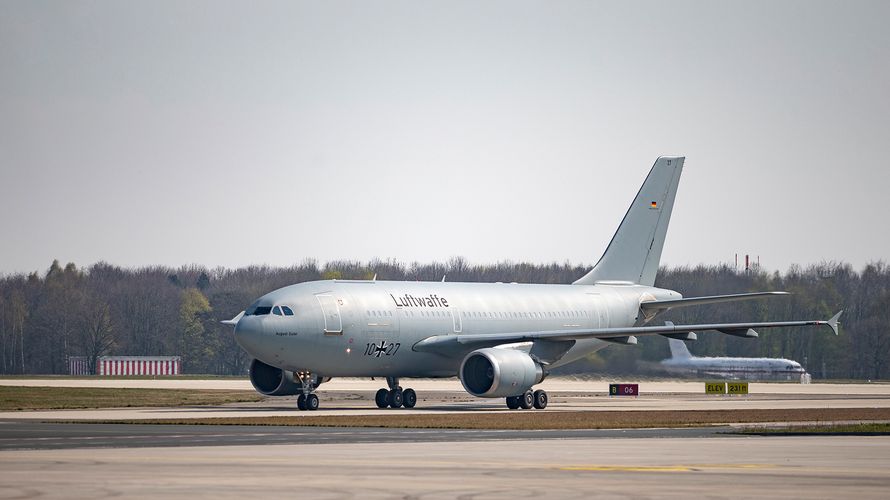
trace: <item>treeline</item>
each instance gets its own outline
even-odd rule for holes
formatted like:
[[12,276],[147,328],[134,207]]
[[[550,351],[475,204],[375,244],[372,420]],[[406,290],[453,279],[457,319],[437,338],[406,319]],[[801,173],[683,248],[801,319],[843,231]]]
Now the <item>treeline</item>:
[[[321,266],[312,261],[285,268],[258,266],[236,269],[209,269],[198,266],[127,269],[100,262],[85,269],[53,262],[46,272],[0,277],[0,374],[65,374],[68,356],[137,355],[180,355],[185,373],[245,374],[249,360],[233,339],[231,328],[219,322],[233,317],[262,294],[289,284],[320,279],[440,280],[485,282],[570,283],[586,272],[589,266],[562,264],[501,263],[490,265],[472,265],[457,257],[445,263],[405,264],[395,261],[331,262]],[[763,356],[792,358],[803,363],[815,378],[887,379],[890,349],[890,268],[878,261],[857,272],[850,265],[830,263],[788,269],[787,273],[739,272],[727,266],[661,268],[656,285],[676,290],[687,296],[778,290],[793,292],[791,296],[739,303],[685,308],[672,311],[657,320],[685,323],[811,319],[825,319],[844,308],[842,334],[836,338],[826,329],[765,330],[753,341],[712,333],[704,334],[690,349],[698,355]],[[581,362],[568,366],[569,370],[626,375],[648,370],[669,354],[665,339],[641,338],[639,347],[610,347]]]

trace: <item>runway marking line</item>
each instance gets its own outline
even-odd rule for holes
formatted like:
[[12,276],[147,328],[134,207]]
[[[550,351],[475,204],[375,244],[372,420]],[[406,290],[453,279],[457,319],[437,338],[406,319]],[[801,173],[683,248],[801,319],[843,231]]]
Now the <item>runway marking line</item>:
[[613,465],[592,465],[560,467],[559,470],[568,471],[614,472],[697,472],[713,470],[756,469],[774,468],[777,466],[770,464],[689,464],[685,465],[642,466],[631,465],[627,466]]

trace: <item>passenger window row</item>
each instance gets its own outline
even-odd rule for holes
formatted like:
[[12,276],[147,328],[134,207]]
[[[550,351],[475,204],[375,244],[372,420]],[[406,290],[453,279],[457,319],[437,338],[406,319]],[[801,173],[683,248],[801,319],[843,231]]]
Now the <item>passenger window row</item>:
[[367,310],[365,314],[369,317],[392,317],[392,312],[390,311],[371,310]]
[[589,317],[588,311],[559,311],[537,312],[487,312],[469,311],[465,313],[465,317],[469,318],[484,319],[522,319],[575,318],[584,318]]
[[[588,311],[560,311],[538,312],[504,312],[469,311],[462,313],[463,317],[469,319],[546,319],[551,318],[556,319],[585,318],[589,317]],[[451,318],[450,313],[443,311],[419,311],[415,313],[414,311],[404,310],[404,317],[444,318]],[[375,311],[368,311],[368,316],[374,316]],[[391,316],[391,312],[386,311],[387,315]]]

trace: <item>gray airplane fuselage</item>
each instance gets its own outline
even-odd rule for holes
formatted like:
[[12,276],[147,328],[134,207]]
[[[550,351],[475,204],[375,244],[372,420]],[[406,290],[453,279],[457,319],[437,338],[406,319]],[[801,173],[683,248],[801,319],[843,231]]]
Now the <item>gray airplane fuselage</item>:
[[[266,364],[295,372],[311,372],[323,377],[357,376],[366,377],[450,377],[458,374],[463,356],[414,351],[415,343],[433,336],[490,334],[494,333],[624,327],[642,324],[640,302],[646,300],[665,300],[682,298],[677,292],[636,284],[557,285],[541,284],[361,281],[334,280],[301,283],[276,290],[258,299],[236,325],[235,339],[248,353]],[[608,345],[604,340],[579,338],[569,350],[547,367],[551,368],[571,362]],[[528,352],[532,342],[513,346]],[[286,306],[293,315],[286,315],[275,306]]]
[[694,374],[739,379],[792,379],[800,377],[806,372],[799,363],[790,359],[778,358],[710,357],[700,357],[692,356],[683,340],[669,339],[669,344],[672,357],[661,361],[662,368],[673,373]]

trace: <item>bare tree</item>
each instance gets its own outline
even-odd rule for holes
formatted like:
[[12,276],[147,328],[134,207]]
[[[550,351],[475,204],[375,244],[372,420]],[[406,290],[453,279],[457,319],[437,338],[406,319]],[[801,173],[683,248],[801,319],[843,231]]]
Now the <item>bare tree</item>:
[[79,323],[80,340],[81,346],[87,357],[91,373],[95,373],[96,362],[99,357],[109,354],[115,345],[116,339],[109,305],[97,297],[89,297],[84,302]]

